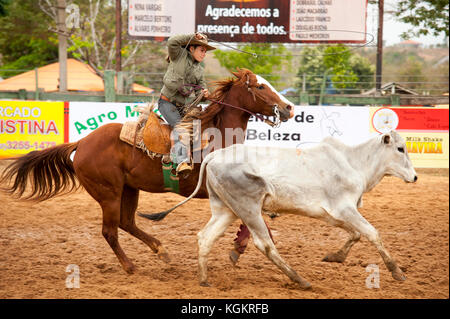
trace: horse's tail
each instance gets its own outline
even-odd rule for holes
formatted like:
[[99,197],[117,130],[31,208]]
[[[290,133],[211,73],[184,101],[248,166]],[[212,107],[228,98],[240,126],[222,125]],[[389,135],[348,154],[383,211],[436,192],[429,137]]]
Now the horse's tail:
[[[23,199],[28,200],[43,201],[62,193],[68,193],[78,188],[73,163],[70,158],[71,153],[76,150],[78,143],[68,143],[49,148],[39,151],[33,151],[21,157],[13,158],[14,161],[4,170],[0,179],[0,184],[14,179],[13,184],[0,189],[19,198],[23,197]],[[31,189],[31,193],[25,196],[23,196],[28,184],[30,182]]]
[[168,210],[159,213],[149,214],[138,213],[139,216],[144,217],[151,220],[158,221],[164,219],[167,215],[178,207],[184,204],[194,197],[198,192],[200,190],[205,170],[206,166],[208,163],[213,157],[212,153],[210,153],[203,161],[201,165],[200,170],[198,182],[196,187],[192,194],[184,200],[177,204],[173,207]]

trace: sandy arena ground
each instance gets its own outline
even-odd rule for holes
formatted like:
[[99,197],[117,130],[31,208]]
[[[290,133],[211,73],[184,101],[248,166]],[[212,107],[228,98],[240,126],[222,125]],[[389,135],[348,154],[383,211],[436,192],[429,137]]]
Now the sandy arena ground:
[[[160,261],[146,245],[120,229],[119,238],[124,250],[137,267],[136,274],[129,275],[122,269],[115,255],[101,234],[101,211],[99,206],[84,190],[37,204],[17,201],[0,192],[0,298],[108,298],[195,299],[218,298],[250,299],[357,298],[449,298],[449,170],[429,170],[421,169],[417,184],[407,184],[393,177],[387,177],[372,191],[365,195],[361,212],[369,222],[377,228],[387,249],[406,273],[406,282],[397,282],[391,277],[375,247],[364,238],[353,247],[346,261],[342,264],[321,262],[328,252],[337,251],[347,239],[347,232],[310,218],[286,215],[268,221],[280,254],[296,271],[314,286],[311,291],[301,291],[250,243],[246,253],[241,258],[237,268],[231,265],[227,257],[239,224],[235,222],[218,241],[211,252],[209,262],[209,279],[211,287],[200,287],[197,278],[197,247],[196,234],[210,218],[209,200],[195,199],[181,207],[161,222],[153,222],[137,217],[137,225],[163,242],[172,259],[170,265]],[[140,192],[139,211],[154,212],[165,210],[183,198],[174,194],[152,194]],[[66,288],[67,265],[78,265],[80,272],[80,288]],[[369,275],[365,268],[370,264],[379,265],[380,288],[366,288],[366,279]],[[6,163],[0,163],[1,172]]]

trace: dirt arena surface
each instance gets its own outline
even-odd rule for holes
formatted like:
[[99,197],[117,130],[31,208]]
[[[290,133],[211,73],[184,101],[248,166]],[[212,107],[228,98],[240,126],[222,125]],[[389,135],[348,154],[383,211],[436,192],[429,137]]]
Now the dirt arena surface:
[[[173,258],[170,264],[165,264],[143,243],[119,229],[119,240],[124,250],[137,267],[136,274],[129,275],[123,270],[113,252],[101,234],[101,211],[99,206],[84,190],[40,203],[19,202],[0,192],[0,298],[139,298],[162,299],[280,299],[388,298],[411,299],[449,298],[449,170],[434,170],[418,169],[419,181],[415,184],[407,184],[393,177],[387,177],[373,190],[364,196],[363,216],[377,228],[387,249],[406,273],[406,282],[397,282],[391,277],[375,247],[364,238],[354,246],[343,264],[321,262],[326,253],[339,250],[347,239],[347,233],[317,220],[299,216],[285,215],[268,221],[280,254],[297,272],[314,286],[311,291],[301,291],[264,256],[254,246],[251,240],[246,253],[234,268],[228,260],[228,253],[239,225],[237,220],[217,242],[209,256],[209,280],[211,287],[200,287],[197,278],[197,233],[210,218],[209,200],[195,199],[178,209],[161,222],[153,222],[137,217],[137,225],[160,240]],[[180,201],[183,197],[173,194],[153,194],[140,192],[139,211],[154,212],[165,210]],[[80,268],[80,288],[66,289],[66,267],[73,264]],[[379,265],[380,288],[366,288],[366,267],[370,264]],[[0,172],[4,169],[6,162],[0,161]]]

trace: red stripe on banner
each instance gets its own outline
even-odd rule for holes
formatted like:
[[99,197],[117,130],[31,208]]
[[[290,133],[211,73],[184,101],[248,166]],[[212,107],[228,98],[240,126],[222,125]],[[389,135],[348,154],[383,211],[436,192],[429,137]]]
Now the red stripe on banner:
[[392,108],[393,112],[394,110],[398,116],[399,120],[397,130],[410,131],[415,131],[419,130],[437,132],[449,132],[449,109],[434,109],[432,108],[428,109],[420,108],[422,109],[412,108]]
[[64,102],[64,143],[68,143],[69,141],[69,102],[65,101],[67,102]]

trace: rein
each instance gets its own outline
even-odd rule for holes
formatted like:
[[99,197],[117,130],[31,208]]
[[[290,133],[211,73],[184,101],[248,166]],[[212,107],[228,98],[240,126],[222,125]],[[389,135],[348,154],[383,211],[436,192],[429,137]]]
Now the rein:
[[[277,106],[273,106],[273,111],[275,118],[275,122],[265,118],[261,115],[250,111],[244,108],[230,104],[218,100],[210,99],[212,98],[208,98],[206,99],[212,102],[233,108],[238,109],[247,113],[257,118],[267,124],[275,128],[279,127],[281,123],[280,116],[280,114]],[[192,87],[192,89],[188,91],[190,95],[194,90],[199,89],[203,89],[203,87],[199,85],[193,84],[185,84],[182,86],[187,87]],[[262,99],[259,95],[258,97]],[[250,92],[250,87],[249,90]]]

